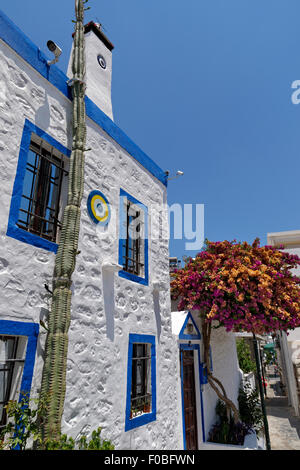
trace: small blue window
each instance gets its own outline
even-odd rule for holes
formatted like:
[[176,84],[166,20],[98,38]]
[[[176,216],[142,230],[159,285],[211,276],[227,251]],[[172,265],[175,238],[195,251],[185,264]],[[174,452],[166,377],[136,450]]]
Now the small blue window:
[[147,207],[130,195],[121,189],[120,192],[120,224],[119,247],[119,264],[124,268],[119,272],[119,276],[148,286],[148,212]]
[[127,375],[127,395],[126,404],[125,431],[135,428],[156,420],[156,363],[155,340],[155,336],[149,335],[143,335],[129,334],[128,360]]
[[199,330],[190,312],[189,311],[179,334],[179,338],[182,339],[195,340],[199,340],[201,339],[201,335]]
[[0,431],[2,426],[5,426],[7,418],[5,410],[5,406],[9,400],[16,399],[15,393],[19,393],[19,399],[24,398],[29,399],[33,374],[37,344],[37,340],[39,332],[39,325],[34,323],[28,323],[0,320]]
[[26,119],[24,127],[12,197],[7,232],[8,236],[53,252],[57,251],[57,240],[61,224],[60,220],[62,215],[61,201],[62,193],[66,191],[66,181],[67,173],[66,166],[70,151]]

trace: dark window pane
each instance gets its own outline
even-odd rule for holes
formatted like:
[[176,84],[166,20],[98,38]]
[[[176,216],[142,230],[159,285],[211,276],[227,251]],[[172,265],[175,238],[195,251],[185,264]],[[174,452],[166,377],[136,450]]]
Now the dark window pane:
[[126,208],[126,238],[125,243],[123,247],[122,253],[123,261],[123,269],[128,272],[137,275],[141,275],[143,267],[143,263],[141,261],[141,219],[140,221],[142,215],[141,211],[137,210],[135,206],[128,201]]
[[14,369],[14,364],[13,359],[16,359],[16,355],[18,343],[18,338],[5,336],[0,336],[0,428],[6,424],[6,413],[5,406],[10,398],[10,394],[11,388]]
[[26,169],[23,185],[23,193],[21,201],[18,223],[19,227],[25,230],[54,242],[56,242],[57,228],[61,225],[58,219],[61,190],[63,177],[67,174],[64,168],[63,156],[59,158],[53,154],[54,150],[52,147],[50,152],[43,147],[43,142],[38,145],[32,141],[30,147],[27,160]]
[[133,345],[132,370],[132,378],[131,401],[131,406],[132,418],[144,412],[150,412],[151,394],[147,387],[150,383],[151,367],[151,360],[150,349],[147,344],[139,344],[137,343]]

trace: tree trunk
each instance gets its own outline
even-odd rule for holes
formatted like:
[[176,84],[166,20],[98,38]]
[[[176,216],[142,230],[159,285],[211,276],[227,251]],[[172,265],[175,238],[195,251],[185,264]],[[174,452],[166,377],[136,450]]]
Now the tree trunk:
[[227,408],[228,414],[230,416],[232,411],[233,419],[236,424],[239,420],[239,412],[235,405],[227,396],[225,389],[220,380],[213,376],[212,372],[210,368],[210,351],[211,327],[211,323],[207,323],[203,318],[202,321],[202,330],[204,350],[204,362],[206,366],[207,372],[207,378],[208,382],[219,398],[221,400],[224,402]]

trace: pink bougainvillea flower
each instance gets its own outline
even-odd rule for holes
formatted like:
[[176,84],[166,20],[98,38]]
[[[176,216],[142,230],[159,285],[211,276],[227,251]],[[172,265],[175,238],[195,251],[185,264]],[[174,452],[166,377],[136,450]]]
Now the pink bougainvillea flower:
[[300,326],[300,279],[292,270],[300,265],[300,259],[297,255],[293,255],[271,246],[261,246],[257,238],[252,245],[245,242],[228,241],[218,242],[206,242],[206,249],[201,252],[193,259],[188,259],[184,267],[173,274],[171,285],[172,298],[180,298],[178,308],[190,310],[194,309],[199,310],[207,322],[216,321],[228,331],[250,331],[258,333],[268,333],[277,330],[287,331]]

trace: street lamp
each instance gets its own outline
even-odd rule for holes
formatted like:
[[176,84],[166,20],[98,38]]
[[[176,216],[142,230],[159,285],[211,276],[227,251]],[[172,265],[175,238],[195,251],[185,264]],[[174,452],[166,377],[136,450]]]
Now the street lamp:
[[266,444],[267,450],[271,450],[271,447],[269,434],[269,430],[266,412],[264,397],[264,394],[262,380],[261,369],[259,355],[257,340],[254,332],[253,335],[253,341],[255,356],[256,362],[257,378],[259,386],[260,397],[261,401],[261,405],[263,416],[265,434],[266,440]]

